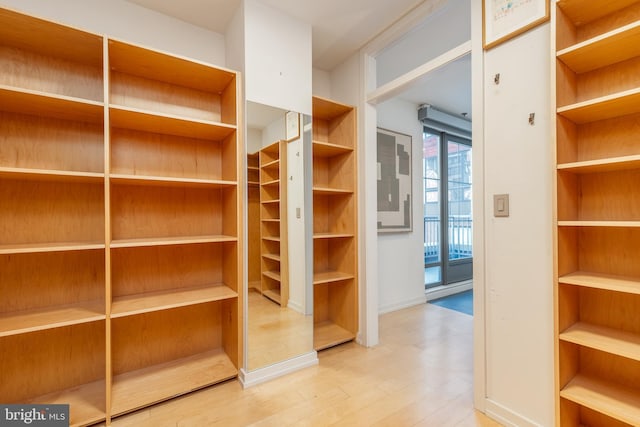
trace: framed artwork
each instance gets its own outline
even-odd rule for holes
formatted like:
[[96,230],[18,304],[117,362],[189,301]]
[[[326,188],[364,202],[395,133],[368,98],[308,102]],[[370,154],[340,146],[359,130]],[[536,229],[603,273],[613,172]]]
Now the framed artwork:
[[487,50],[497,45],[529,30],[546,21],[549,20],[550,12],[549,0],[483,0],[483,48]]
[[379,233],[402,232],[411,232],[412,226],[412,136],[384,129],[378,127],[377,132],[377,228]]
[[300,115],[298,112],[288,111],[285,116],[285,140],[288,142],[299,139],[300,137]]

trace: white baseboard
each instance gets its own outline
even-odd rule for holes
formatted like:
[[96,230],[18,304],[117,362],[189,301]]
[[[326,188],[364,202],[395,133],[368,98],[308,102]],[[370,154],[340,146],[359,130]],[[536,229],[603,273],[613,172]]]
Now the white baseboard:
[[387,305],[379,307],[378,312],[379,314],[383,314],[403,309],[422,304],[425,304],[427,300],[425,296],[419,297],[414,299],[392,304]]
[[248,388],[308,367],[316,365],[319,363],[316,350],[303,355],[281,362],[262,368],[247,372],[244,368],[240,370],[239,377],[240,382],[244,388]]
[[440,286],[426,290],[425,292],[427,301],[429,301],[455,294],[464,291],[473,289],[473,280],[466,280],[468,281],[459,282],[443,286]]
[[304,309],[303,305],[296,301],[289,299],[287,307],[299,313],[304,315]]
[[542,425],[535,422],[514,412],[503,406],[489,399],[485,399],[485,415],[493,419],[506,427],[541,427]]

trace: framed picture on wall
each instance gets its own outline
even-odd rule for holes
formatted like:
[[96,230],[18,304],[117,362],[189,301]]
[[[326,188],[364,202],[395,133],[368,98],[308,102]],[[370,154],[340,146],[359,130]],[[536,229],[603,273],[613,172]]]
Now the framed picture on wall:
[[379,233],[404,232],[411,232],[412,226],[412,136],[388,130],[377,128],[377,228]]
[[485,51],[497,45],[529,30],[550,19],[549,0],[483,0],[483,44]]
[[288,111],[285,116],[285,141],[290,142],[296,140],[300,138],[300,113],[292,111]]

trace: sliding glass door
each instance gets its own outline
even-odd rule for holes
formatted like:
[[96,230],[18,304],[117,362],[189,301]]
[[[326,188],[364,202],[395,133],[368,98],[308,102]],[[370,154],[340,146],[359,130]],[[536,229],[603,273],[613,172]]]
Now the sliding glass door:
[[470,140],[431,129],[425,127],[423,146],[424,220],[424,247],[425,285],[428,288],[472,279],[472,193],[471,168],[472,149]]

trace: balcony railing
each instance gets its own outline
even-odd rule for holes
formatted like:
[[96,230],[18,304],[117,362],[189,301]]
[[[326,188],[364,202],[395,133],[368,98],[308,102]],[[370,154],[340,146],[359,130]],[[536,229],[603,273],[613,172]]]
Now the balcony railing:
[[[449,260],[468,258],[472,257],[472,219],[467,217],[460,217],[450,216],[448,220]],[[424,255],[425,265],[438,262],[441,242],[441,227],[439,217],[424,217]]]

